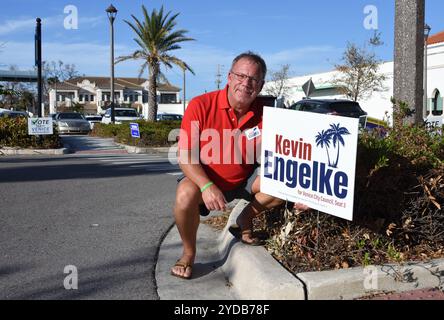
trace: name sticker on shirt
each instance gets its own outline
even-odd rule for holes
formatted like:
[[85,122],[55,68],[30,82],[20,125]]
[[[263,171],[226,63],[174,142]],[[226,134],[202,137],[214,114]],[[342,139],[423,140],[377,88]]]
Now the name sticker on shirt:
[[251,140],[261,135],[260,128],[259,130],[258,126],[256,126],[250,129],[245,130],[245,134],[248,140]]

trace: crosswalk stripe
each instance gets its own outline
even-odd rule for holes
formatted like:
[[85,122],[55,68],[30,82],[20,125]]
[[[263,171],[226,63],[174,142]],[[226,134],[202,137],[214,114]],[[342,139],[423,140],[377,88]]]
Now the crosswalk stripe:
[[[87,156],[85,158],[90,160],[99,161],[106,166],[125,166],[124,168],[130,169],[137,168],[144,168],[147,170],[151,171],[160,165],[161,167],[161,171],[167,171],[173,170],[176,165],[175,163],[171,163],[169,158],[165,155],[151,154],[140,154],[138,155],[117,155]],[[181,173],[173,172],[172,171],[173,175],[177,175]]]
[[[111,164],[109,163],[122,165],[129,164],[134,164],[153,163],[157,163],[161,162],[162,163],[169,162],[168,159],[156,159],[158,160],[150,159],[152,160],[134,161],[113,161],[101,160],[107,164]],[[137,166],[132,166],[135,167]]]
[[170,172],[166,173],[166,174],[174,176],[182,175],[182,171],[178,172]]
[[134,162],[140,162],[151,161],[168,160],[167,158],[142,158],[138,159],[124,158],[122,159],[118,158],[116,159],[100,159],[100,161],[109,162],[129,162],[127,163]]
[[164,158],[166,157],[156,156],[135,156],[137,157],[131,156],[114,156],[110,157],[90,157],[90,159],[106,161],[108,160],[123,159],[127,159],[131,160],[133,159],[137,160],[144,159],[155,159]]

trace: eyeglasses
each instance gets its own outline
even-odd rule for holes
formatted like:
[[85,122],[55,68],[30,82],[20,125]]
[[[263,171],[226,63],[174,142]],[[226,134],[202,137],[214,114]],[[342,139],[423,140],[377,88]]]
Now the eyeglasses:
[[247,79],[254,85],[256,85],[263,81],[261,80],[263,79],[259,79],[252,77],[251,77],[247,75],[239,73],[236,73],[232,71],[229,72],[234,75],[236,79],[240,82],[242,82]]

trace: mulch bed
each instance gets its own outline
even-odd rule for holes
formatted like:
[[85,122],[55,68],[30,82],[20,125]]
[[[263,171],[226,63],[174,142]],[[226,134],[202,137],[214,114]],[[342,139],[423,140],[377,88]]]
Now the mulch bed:
[[[266,248],[285,268],[294,273],[327,270],[390,263],[402,263],[408,261],[428,261],[432,259],[444,257],[444,213],[442,209],[444,205],[444,170],[430,170],[417,178],[417,173],[405,166],[392,167],[388,166],[363,178],[357,169],[357,179],[355,195],[354,221],[350,222],[315,210],[300,212],[293,209],[290,202],[283,208],[274,209],[257,217],[254,222],[255,230],[268,234]],[[225,226],[229,213],[208,219],[206,223],[221,229]]]

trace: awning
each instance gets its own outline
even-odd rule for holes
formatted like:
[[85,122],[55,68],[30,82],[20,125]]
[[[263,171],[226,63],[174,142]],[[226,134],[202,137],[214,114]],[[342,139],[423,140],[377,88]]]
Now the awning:
[[0,70],[0,81],[21,82],[37,82],[37,72],[35,71],[18,71]]

